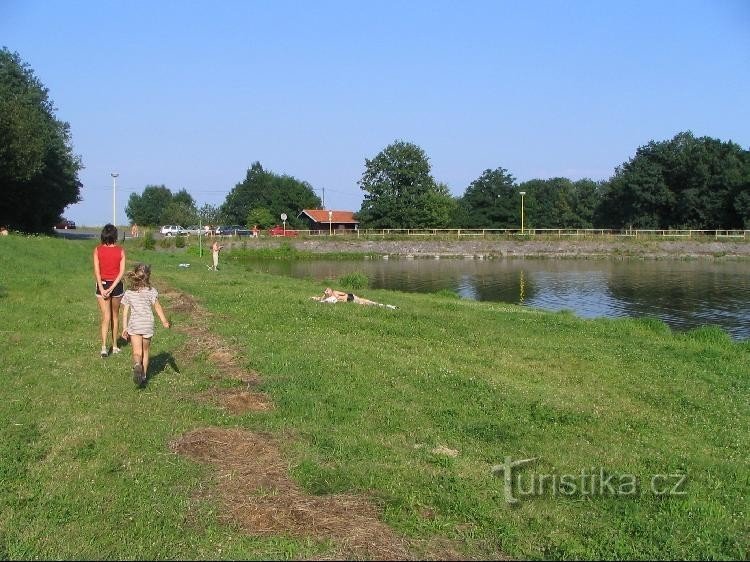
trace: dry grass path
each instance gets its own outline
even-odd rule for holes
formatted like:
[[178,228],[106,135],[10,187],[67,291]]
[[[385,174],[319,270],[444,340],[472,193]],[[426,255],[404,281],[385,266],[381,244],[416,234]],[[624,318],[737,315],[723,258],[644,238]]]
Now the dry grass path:
[[[331,559],[372,559],[383,560],[428,559],[464,559],[458,549],[447,541],[435,540],[428,543],[406,540],[380,520],[380,512],[371,498],[350,494],[315,496],[306,492],[289,477],[289,464],[283,457],[277,437],[240,428],[205,427],[191,431],[173,440],[170,445],[171,451],[214,468],[216,485],[201,486],[200,499],[215,500],[220,507],[219,519],[253,536],[284,535],[332,542]],[[216,369],[215,379],[232,379],[246,383],[240,388],[208,391],[195,398],[219,404],[235,415],[250,411],[268,411],[274,407],[269,397],[256,389],[262,380],[260,374],[243,368],[229,346],[218,336],[208,329],[210,313],[199,305],[194,298],[173,288],[167,288],[161,292],[170,304],[170,311],[189,314],[193,322],[174,328],[187,336],[187,342],[179,354],[183,361],[205,354]]]

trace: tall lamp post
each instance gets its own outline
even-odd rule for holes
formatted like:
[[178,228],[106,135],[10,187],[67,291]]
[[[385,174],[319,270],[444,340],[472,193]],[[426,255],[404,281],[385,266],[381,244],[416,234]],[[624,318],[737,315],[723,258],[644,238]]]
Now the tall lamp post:
[[203,258],[202,257],[202,235],[203,231],[202,218],[202,214],[200,210],[198,211],[199,225],[199,257]]
[[119,175],[120,174],[116,172],[112,172],[111,175],[113,179],[113,223],[112,221],[113,226],[116,226],[116,179]]
[[519,192],[521,196],[521,234],[525,233],[524,232],[524,197],[526,193],[525,191],[520,191],[522,192]]
[[329,210],[328,212],[329,224],[329,236],[333,235],[332,234],[332,218],[333,212]]

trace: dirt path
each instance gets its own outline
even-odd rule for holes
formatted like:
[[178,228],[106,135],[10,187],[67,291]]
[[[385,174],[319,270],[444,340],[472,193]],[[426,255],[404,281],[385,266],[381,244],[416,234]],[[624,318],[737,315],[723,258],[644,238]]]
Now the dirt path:
[[[455,546],[444,539],[427,542],[406,541],[380,520],[380,511],[369,498],[351,494],[314,496],[301,489],[289,476],[289,464],[283,457],[276,437],[239,428],[208,427],[194,430],[170,442],[171,451],[201,463],[207,464],[215,470],[215,485],[202,487],[201,499],[217,499],[220,506],[220,520],[254,536],[285,535],[331,542],[335,545],[330,557],[335,559],[407,560],[418,559],[460,560],[465,558]],[[236,414],[248,411],[267,411],[273,407],[269,397],[257,390],[261,377],[258,373],[243,369],[229,347],[218,336],[207,329],[210,313],[199,305],[191,296],[171,288],[161,291],[169,302],[171,311],[190,314],[192,323],[174,327],[189,338],[179,355],[188,360],[205,353],[216,368],[215,378],[233,379],[244,383],[243,388],[208,391],[196,399],[215,403]]]

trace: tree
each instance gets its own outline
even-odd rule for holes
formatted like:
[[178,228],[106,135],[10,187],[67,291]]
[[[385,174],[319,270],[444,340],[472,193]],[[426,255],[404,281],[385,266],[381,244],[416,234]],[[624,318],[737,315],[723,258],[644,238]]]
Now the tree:
[[184,189],[182,189],[172,196],[172,203],[184,205],[188,208],[193,209],[194,212],[198,212],[195,209],[195,202],[192,196]]
[[594,214],[601,198],[602,184],[590,179],[582,179],[573,183],[573,190],[571,203],[574,214],[574,222],[568,226],[574,228],[592,228],[594,224]]
[[237,184],[229,194],[220,209],[222,215],[228,223],[241,224],[248,220],[248,215],[252,209],[263,208],[267,209],[273,217],[279,217],[283,213],[287,214],[290,224],[294,226],[299,224],[297,217],[301,210],[307,208],[319,208],[321,203],[310,184],[287,175],[280,175],[264,170],[260,162],[254,162],[247,171],[245,180],[241,183]]
[[198,222],[198,214],[193,197],[184,189],[171,196],[171,200],[167,205],[161,215],[160,224],[168,224],[191,225]]
[[173,199],[164,210],[161,216],[160,224],[176,224],[185,226],[194,224],[198,222],[198,216],[197,211],[194,206],[190,206],[183,201],[176,201]]
[[646,229],[668,228],[667,218],[675,200],[675,195],[667,186],[664,180],[661,168],[658,164],[646,159],[635,159],[617,170],[615,176],[610,179],[601,205],[598,210],[597,223],[608,228],[619,228],[628,227]]
[[518,189],[526,192],[525,210],[526,216],[526,224],[531,228],[575,228],[579,222],[574,208],[573,197],[575,187],[572,181],[566,178],[552,178],[545,180],[531,180],[521,184]]
[[161,224],[165,224],[162,219],[164,212],[172,201],[172,192],[165,186],[150,185],[146,187],[141,195],[134,193],[130,195],[126,209],[126,214],[132,223],[136,224],[156,226]]
[[20,59],[19,55],[4,48],[0,50],[0,186],[0,222],[25,232],[49,232],[67,206],[80,201],[80,183],[78,173],[82,167],[80,159],[72,153],[69,124],[55,119],[56,109],[48,96],[48,91],[36,77],[30,67]]
[[520,196],[513,176],[505,168],[499,167],[494,170],[486,169],[481,176],[469,185],[459,203],[463,211],[462,221],[459,226],[467,228],[517,228],[520,224]]
[[750,153],[734,143],[706,137],[697,138],[690,132],[681,132],[669,141],[651,142],[637,150],[633,158],[618,168],[607,184],[605,193],[597,213],[597,220],[604,226],[622,227],[628,225],[657,228],[730,229],[745,227],[748,217],[744,201],[750,190]]
[[449,224],[453,204],[446,186],[437,184],[430,174],[430,166],[428,158],[421,148],[414,144],[401,141],[394,141],[371,160],[365,159],[365,170],[359,183],[362,190],[366,192],[359,215],[362,226],[372,228],[425,228],[442,226]]
[[199,209],[197,213],[201,224],[206,225],[218,225],[220,221],[220,213],[217,207],[213,205],[206,203]]
[[247,225],[250,229],[253,225],[257,225],[261,228],[267,228],[277,223],[276,219],[268,209],[263,207],[257,207],[250,210],[247,219]]
[[416,222],[426,227],[437,228],[449,228],[452,224],[451,219],[455,214],[455,210],[457,206],[457,200],[452,196],[448,187],[446,184],[437,182],[434,190],[427,193],[423,196],[422,205],[418,210]]

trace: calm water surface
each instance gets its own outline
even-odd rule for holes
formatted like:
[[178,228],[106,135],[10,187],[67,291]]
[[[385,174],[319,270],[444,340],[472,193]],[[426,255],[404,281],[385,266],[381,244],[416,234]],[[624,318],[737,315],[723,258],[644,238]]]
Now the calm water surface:
[[507,258],[494,260],[443,259],[339,261],[265,262],[254,261],[248,264],[250,269],[319,280],[336,277],[357,271],[367,274],[372,287],[412,292],[434,292],[447,289],[469,299],[515,303],[551,310],[567,309],[582,317],[657,317],[678,331],[709,324],[721,326],[736,340],[750,339],[750,261],[604,260],[582,260],[520,259]]

